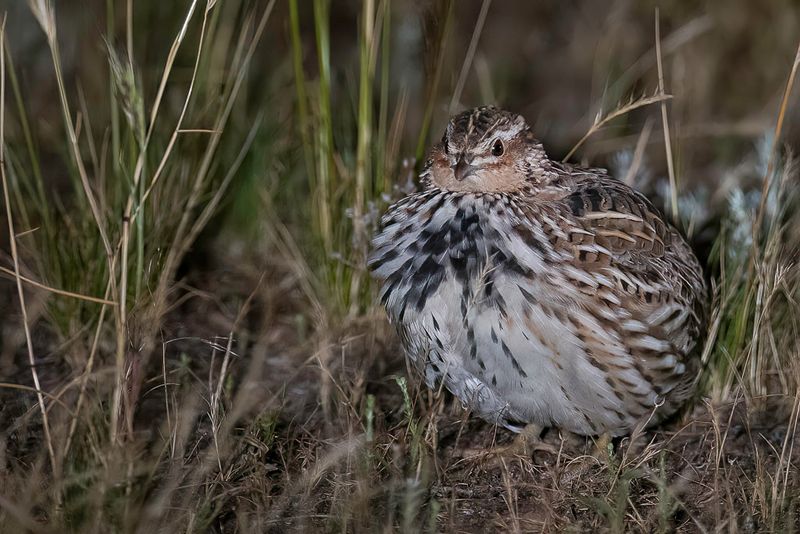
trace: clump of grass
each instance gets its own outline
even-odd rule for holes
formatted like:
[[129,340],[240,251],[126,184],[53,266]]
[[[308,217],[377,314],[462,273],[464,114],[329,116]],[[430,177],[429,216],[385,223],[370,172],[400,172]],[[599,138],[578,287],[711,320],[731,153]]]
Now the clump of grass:
[[[303,147],[303,155],[310,182],[314,207],[311,214],[316,239],[314,245],[319,247],[321,254],[317,261],[324,266],[324,287],[332,289],[328,299],[335,306],[345,310],[359,304],[358,294],[363,274],[363,253],[365,238],[363,218],[367,186],[375,179],[367,167],[367,148],[375,126],[371,114],[375,66],[374,55],[380,46],[380,23],[376,33],[376,14],[374,2],[364,2],[359,38],[360,57],[359,64],[358,106],[355,116],[348,121],[345,113],[335,113],[331,95],[330,20],[330,6],[328,0],[314,0],[313,5],[313,17],[318,73],[315,86],[311,88],[303,68],[303,52],[299,10],[297,0],[291,0],[290,15],[299,126]],[[338,147],[334,143],[334,116],[346,125],[353,119],[358,129],[356,147],[340,142]],[[383,14],[387,14],[388,2],[381,2]],[[336,109],[345,111],[340,102]]]
[[[289,1],[292,53],[295,76],[298,127],[303,146],[302,154],[314,202],[311,214],[314,238],[309,254],[318,251],[315,264],[320,266],[324,282],[318,290],[325,294],[330,308],[345,311],[351,319],[371,305],[371,292],[365,266],[369,237],[377,222],[378,211],[394,193],[393,187],[405,170],[399,156],[408,102],[405,88],[401,84],[397,95],[390,93],[391,34],[393,6],[391,0],[368,0],[362,3],[358,27],[358,57],[356,90],[353,95],[332,86],[329,0],[314,0],[312,15],[317,70],[315,79],[311,80],[303,67],[304,58],[312,52],[303,46],[300,8],[296,0]],[[428,95],[418,147],[424,147],[442,66],[440,54]],[[440,49],[447,34],[446,29],[437,36]],[[421,159],[421,151],[417,149],[417,160]]]
[[778,145],[781,139],[783,122],[800,59],[799,47],[790,73],[771,141],[760,145],[758,173],[763,177],[760,194],[755,195],[758,205],[751,205],[742,190],[734,190],[730,196],[729,210],[712,257],[719,274],[716,311],[705,353],[712,372],[711,384],[718,398],[727,398],[735,386],[742,386],[749,399],[762,398],[772,392],[788,395],[796,394],[800,385],[800,375],[792,357],[800,350],[795,336],[783,334],[800,311],[795,298],[800,292],[800,281],[794,263],[799,244],[788,242],[787,231],[798,222],[795,207],[798,200],[791,184],[797,180],[797,167],[791,155],[781,161]]
[[[38,141],[26,107],[25,91],[11,62],[4,66],[3,81],[10,78],[15,106],[12,122],[25,132],[19,144],[4,142],[12,156],[3,161],[10,188],[5,204],[10,222],[22,231],[11,237],[21,250],[13,272],[19,283],[28,279],[40,287],[55,288],[47,297],[46,314],[66,357],[67,373],[75,378],[57,394],[71,401],[69,407],[41,399],[43,387],[36,373],[44,350],[29,344],[30,365],[42,412],[44,437],[50,462],[50,476],[56,481],[40,500],[58,515],[56,504],[72,511],[78,502],[81,512],[64,516],[76,529],[103,515],[106,499],[94,500],[90,495],[118,476],[124,477],[124,515],[131,513],[130,503],[135,501],[132,480],[146,473],[135,473],[133,458],[120,447],[134,439],[134,414],[145,383],[145,373],[178,267],[220,203],[252,145],[252,133],[243,140],[226,133],[254,52],[275,2],[249,13],[240,5],[222,6],[213,1],[189,3],[164,60],[157,88],[143,87],[130,45],[125,53],[118,52],[110,34],[107,43],[110,100],[104,102],[110,111],[88,106],[80,85],[76,95],[67,87],[60,53],[56,6],[48,1],[28,2],[48,45],[63,124],[63,168],[75,194],[64,201],[49,193],[42,164],[42,147],[59,140]],[[193,57],[189,80],[176,81],[175,67]],[[220,389],[212,397],[212,415],[218,412]],[[12,52],[5,48],[2,59],[12,59]],[[167,99],[179,100],[177,113]],[[109,3],[107,16],[113,21],[113,4]],[[27,302],[19,301],[24,315]],[[71,478],[83,478],[78,485]]]

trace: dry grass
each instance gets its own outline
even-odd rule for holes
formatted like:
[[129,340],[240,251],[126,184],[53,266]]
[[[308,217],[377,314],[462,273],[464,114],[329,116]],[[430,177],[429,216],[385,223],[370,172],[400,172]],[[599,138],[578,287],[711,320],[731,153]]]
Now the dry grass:
[[[661,4],[654,35],[652,7],[618,1],[562,11],[554,5],[435,1],[428,4],[383,0],[357,3],[194,1],[152,7],[140,2],[92,4],[84,12],[45,0],[30,0],[28,8],[10,8],[0,41],[0,168],[4,190],[0,296],[0,530],[42,532],[479,531],[792,532],[800,526],[800,446],[800,293],[797,170],[789,147],[796,145],[795,58],[798,12],[790,2],[774,2],[766,32],[757,8],[742,0],[696,13],[678,0]],[[428,392],[409,371],[363,267],[368,238],[385,203],[405,192],[416,161],[452,107],[488,102],[493,98],[526,113],[553,154],[608,164],[615,173],[660,199],[689,232],[706,262],[714,299],[699,393],[687,412],[663,427],[604,444],[550,430],[544,438],[558,453],[495,458],[485,452],[513,436],[471,417],[445,392]],[[659,104],[665,132],[658,136],[652,103]],[[94,21],[106,17],[102,35]]]

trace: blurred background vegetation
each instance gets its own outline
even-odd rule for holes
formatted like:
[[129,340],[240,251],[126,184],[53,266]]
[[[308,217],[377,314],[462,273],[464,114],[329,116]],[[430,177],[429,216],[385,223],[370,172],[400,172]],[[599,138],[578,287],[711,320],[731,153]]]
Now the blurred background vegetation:
[[[800,33],[800,6],[791,0],[539,2],[416,0],[217,0],[176,2],[0,0],[3,17],[3,168],[6,187],[0,224],[0,524],[10,530],[136,531],[156,527],[229,532],[292,528],[438,530],[557,528],[661,529],[750,525],[750,530],[789,528],[798,518],[798,479],[793,460],[800,377],[797,179],[790,156],[800,137],[800,107],[790,89]],[[387,203],[410,191],[427,147],[455,110],[493,103],[524,114],[553,159],[564,158],[587,132],[593,133],[569,159],[613,170],[671,211],[661,104],[639,105],[659,91],[655,29],[658,25],[680,225],[690,236],[713,281],[715,300],[699,409],[678,432],[621,444],[614,456],[577,474],[577,487],[535,467],[464,467],[458,451],[495,442],[491,426],[466,420],[456,403],[406,382],[402,357],[377,305],[364,263],[370,235]],[[727,470],[720,458],[757,458],[740,470]],[[765,426],[764,441],[729,430]],[[714,502],[693,503],[711,483]],[[692,489],[678,485],[687,470],[695,471]]]

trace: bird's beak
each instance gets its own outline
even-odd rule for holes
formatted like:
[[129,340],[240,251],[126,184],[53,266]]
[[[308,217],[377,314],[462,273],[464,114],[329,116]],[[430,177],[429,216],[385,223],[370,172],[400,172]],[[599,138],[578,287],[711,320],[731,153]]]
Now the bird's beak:
[[473,175],[475,170],[477,170],[477,167],[472,165],[467,162],[462,154],[457,161],[455,165],[451,166],[454,172],[454,177],[459,183],[471,175]]

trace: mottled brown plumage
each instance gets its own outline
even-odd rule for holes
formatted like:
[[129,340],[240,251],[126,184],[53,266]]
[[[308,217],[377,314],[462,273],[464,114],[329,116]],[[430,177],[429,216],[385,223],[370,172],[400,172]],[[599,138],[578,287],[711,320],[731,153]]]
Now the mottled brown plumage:
[[491,107],[468,111],[452,118],[441,141],[433,147],[421,178],[424,189],[390,206],[374,239],[369,265],[382,284],[381,298],[410,358],[432,388],[443,384],[478,415],[517,431],[526,423],[564,428],[582,434],[627,434],[640,420],[658,421],[675,412],[692,392],[699,368],[698,349],[704,327],[706,287],[698,261],[685,241],[646,197],[598,169],[584,169],[551,161],[521,116]]

